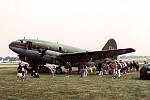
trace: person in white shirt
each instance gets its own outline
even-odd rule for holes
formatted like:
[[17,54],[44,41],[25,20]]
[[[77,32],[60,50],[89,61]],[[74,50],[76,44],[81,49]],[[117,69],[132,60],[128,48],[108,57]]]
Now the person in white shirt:
[[26,74],[25,76],[25,70],[23,65],[22,68],[22,81],[26,80],[25,79]]
[[54,77],[56,72],[56,65],[52,65],[50,69],[51,69],[52,76]]

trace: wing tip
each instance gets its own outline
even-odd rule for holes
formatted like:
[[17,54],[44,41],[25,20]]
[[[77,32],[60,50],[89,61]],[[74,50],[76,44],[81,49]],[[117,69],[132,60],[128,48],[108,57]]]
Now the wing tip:
[[128,48],[129,52],[135,52],[136,50],[132,48]]

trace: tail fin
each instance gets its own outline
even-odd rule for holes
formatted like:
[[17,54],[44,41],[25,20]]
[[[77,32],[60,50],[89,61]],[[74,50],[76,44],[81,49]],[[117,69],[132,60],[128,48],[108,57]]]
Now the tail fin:
[[103,50],[112,50],[117,49],[117,45],[115,40],[111,38],[111,39],[108,40],[108,41],[102,49]]
[[[112,38],[108,40],[108,41],[102,49],[103,50],[112,50],[117,49],[117,45],[115,39]],[[117,58],[117,56],[111,58],[112,60],[116,60]]]

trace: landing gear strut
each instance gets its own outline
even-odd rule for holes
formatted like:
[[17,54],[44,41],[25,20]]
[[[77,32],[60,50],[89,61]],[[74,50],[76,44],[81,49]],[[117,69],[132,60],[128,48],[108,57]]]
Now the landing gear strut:
[[38,65],[37,64],[33,64],[29,67],[32,67],[31,74],[32,77],[35,78],[39,78],[38,67]]

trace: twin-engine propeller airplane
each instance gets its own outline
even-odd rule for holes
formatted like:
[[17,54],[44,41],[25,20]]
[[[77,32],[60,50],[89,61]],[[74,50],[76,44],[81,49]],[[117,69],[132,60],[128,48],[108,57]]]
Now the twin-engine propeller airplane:
[[[85,63],[83,64],[88,64],[88,62],[92,60],[93,62],[98,61],[100,61],[106,58],[118,59],[117,58],[117,56],[120,55],[132,52],[135,52],[135,50],[131,48],[121,49],[117,49],[117,47],[116,43],[114,39],[109,39],[105,46],[103,47],[102,51],[89,51],[87,50],[74,47],[56,43],[52,42],[45,41],[32,39],[19,39],[21,40],[14,41],[9,44],[9,48],[13,51],[18,54],[21,61],[28,62],[30,67],[37,72],[38,72],[38,70],[39,66],[43,66],[47,63],[54,64],[58,65],[63,66],[67,63],[65,62],[70,62],[72,66],[74,66],[80,63],[80,64]],[[60,73],[62,71],[61,67],[58,67],[56,71],[58,73]]]

